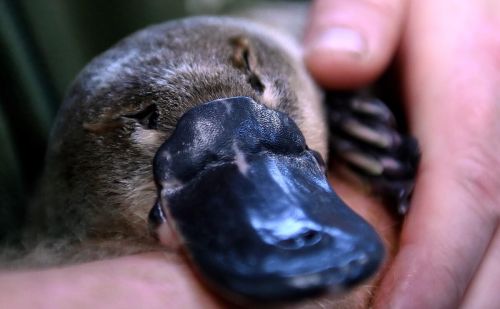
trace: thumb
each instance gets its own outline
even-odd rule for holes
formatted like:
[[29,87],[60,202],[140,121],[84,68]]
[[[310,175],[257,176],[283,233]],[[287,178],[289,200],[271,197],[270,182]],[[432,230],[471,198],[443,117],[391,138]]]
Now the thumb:
[[387,66],[397,47],[407,6],[407,1],[397,0],[380,0],[376,1],[368,0],[355,1],[347,0],[318,0],[313,3],[305,36],[305,62],[315,79],[326,88],[354,88],[363,86],[375,80]]

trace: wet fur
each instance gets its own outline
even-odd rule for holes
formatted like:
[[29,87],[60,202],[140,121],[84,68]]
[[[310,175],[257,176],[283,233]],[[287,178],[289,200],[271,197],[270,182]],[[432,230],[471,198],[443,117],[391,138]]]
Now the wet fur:
[[[271,31],[259,25],[230,18],[197,17],[157,25],[135,33],[92,61],[77,77],[58,115],[52,134],[41,189],[30,212],[30,235],[27,246],[49,247],[46,252],[55,251],[53,258],[43,260],[42,264],[57,264],[86,261],[106,256],[120,255],[149,250],[156,245],[148,233],[146,217],[156,198],[156,188],[153,181],[151,163],[155,152],[172,131],[179,117],[192,107],[215,99],[242,95],[251,97],[275,109],[288,113],[300,126],[310,147],[326,155],[326,127],[320,93],[307,74],[300,59],[300,50],[291,39],[279,38]],[[159,126],[152,131],[131,116],[147,108],[151,104],[156,104]],[[63,238],[64,246],[59,244]]]

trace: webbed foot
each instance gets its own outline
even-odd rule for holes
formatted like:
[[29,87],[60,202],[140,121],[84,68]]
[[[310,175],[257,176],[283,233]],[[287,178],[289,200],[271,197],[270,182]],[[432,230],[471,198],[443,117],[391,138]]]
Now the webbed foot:
[[391,207],[395,207],[398,213],[403,215],[408,211],[410,198],[413,191],[415,177],[420,155],[418,144],[415,138],[403,133],[397,128],[394,115],[384,102],[374,97],[349,93],[335,93],[328,96],[330,131],[330,143],[331,155],[335,161],[339,161],[358,177],[368,183],[375,194],[379,194],[389,201]]

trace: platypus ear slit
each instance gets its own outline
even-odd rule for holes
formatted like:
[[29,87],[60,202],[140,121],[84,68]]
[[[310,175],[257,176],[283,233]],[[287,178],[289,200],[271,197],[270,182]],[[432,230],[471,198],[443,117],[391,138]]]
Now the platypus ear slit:
[[247,79],[251,86],[256,92],[260,93],[264,92],[265,87],[261,80],[260,75],[258,71],[258,61],[248,38],[243,36],[237,36],[230,39],[230,43],[233,48],[233,52],[231,58],[233,65],[237,68],[241,70],[248,76]]
[[233,48],[233,52],[231,56],[231,60],[234,66],[239,69],[244,70],[252,71],[252,69],[255,69],[256,61],[253,54],[250,50],[251,49],[249,39],[243,36],[236,36],[229,39],[229,43]]

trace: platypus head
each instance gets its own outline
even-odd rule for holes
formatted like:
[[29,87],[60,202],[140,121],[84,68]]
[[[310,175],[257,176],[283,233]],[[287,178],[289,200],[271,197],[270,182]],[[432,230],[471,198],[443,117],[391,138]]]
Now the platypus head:
[[261,300],[279,300],[300,297],[328,290],[343,290],[372,275],[381,263],[384,251],[380,240],[372,228],[360,217],[348,208],[330,187],[325,174],[325,165],[319,153],[308,148],[302,134],[294,121],[285,114],[268,108],[247,97],[234,97],[212,101],[191,109],[179,121],[173,134],[159,149],[154,160],[154,172],[160,198],[150,214],[150,221],[159,239],[171,243],[172,237],[177,238],[185,249],[197,269],[215,287],[236,295]]
[[328,289],[343,289],[374,273],[384,254],[379,238],[365,222],[346,207],[329,186],[319,154],[327,154],[327,127],[320,94],[304,67],[297,46],[273,35],[267,28],[237,19],[198,17],[156,25],[133,34],[95,59],[80,73],[59,112],[49,147],[43,185],[30,217],[39,220],[50,236],[71,238],[71,242],[97,244],[90,253],[73,252],[79,262],[97,256],[135,253],[158,248],[158,243],[148,234],[147,217],[152,205],[158,200],[150,217],[160,239],[168,239],[163,227],[170,226],[191,258],[192,264],[215,286],[231,293],[258,299],[281,299],[297,297]]

